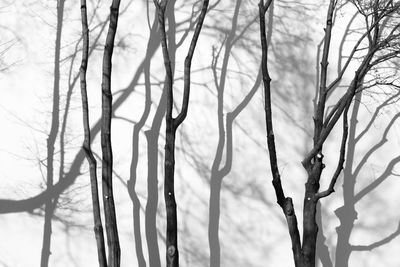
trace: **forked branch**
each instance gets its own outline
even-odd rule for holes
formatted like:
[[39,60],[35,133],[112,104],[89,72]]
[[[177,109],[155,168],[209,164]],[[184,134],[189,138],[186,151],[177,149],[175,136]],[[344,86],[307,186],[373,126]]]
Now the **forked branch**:
[[192,59],[195,49],[207,11],[209,0],[204,0],[199,19],[197,23],[185,61],[184,70],[184,88],[182,109],[177,118],[173,118],[172,114],[174,101],[173,96],[173,73],[167,41],[167,36],[165,24],[165,13],[169,0],[160,1],[154,0],[158,15],[158,19],[160,26],[160,34],[163,57],[166,74],[164,88],[166,95],[166,141],[165,145],[164,178],[164,196],[166,208],[167,225],[166,234],[166,257],[167,267],[178,267],[179,265],[177,214],[174,186],[175,158],[175,135],[178,127],[183,122],[187,115],[189,101],[190,87],[190,76]]
[[322,192],[320,192],[315,195],[317,199],[318,199],[329,196],[330,194],[334,192],[334,187],[339,176],[344,167],[346,150],[346,146],[348,134],[348,120],[347,116],[351,101],[348,101],[348,102],[343,115],[343,130],[342,137],[341,146],[339,154],[339,160],[335,171],[331,179],[328,189]]

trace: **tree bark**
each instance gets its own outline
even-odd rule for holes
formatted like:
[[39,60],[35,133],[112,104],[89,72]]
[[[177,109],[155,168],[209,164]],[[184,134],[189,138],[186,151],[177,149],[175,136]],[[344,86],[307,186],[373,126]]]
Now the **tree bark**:
[[87,92],[86,73],[88,64],[89,48],[89,32],[87,18],[87,9],[86,0],[81,0],[81,10],[82,32],[83,39],[82,58],[80,70],[80,81],[82,104],[84,136],[83,149],[85,153],[89,166],[93,212],[94,226],[99,266],[102,267],[107,267],[107,263],[105,249],[104,237],[98,193],[97,174],[97,162],[91,150],[91,134],[89,120],[89,113]]
[[204,0],[199,19],[196,25],[195,31],[191,41],[188,53],[185,59],[184,68],[184,87],[182,109],[176,118],[173,118],[172,112],[173,110],[173,72],[167,42],[167,37],[165,23],[165,13],[169,0],[158,1],[154,0],[158,13],[158,17],[160,28],[160,34],[163,57],[166,74],[164,89],[166,92],[166,135],[165,150],[164,173],[164,197],[165,201],[167,218],[166,241],[166,255],[167,267],[179,267],[178,237],[177,214],[174,185],[175,155],[175,144],[176,130],[185,119],[187,115],[190,91],[190,79],[191,65],[194,52],[201,30],[208,7],[208,0]]
[[102,90],[102,112],[101,135],[102,161],[102,182],[104,209],[105,215],[108,251],[108,263],[110,267],[120,267],[120,248],[117,225],[114,200],[112,180],[113,162],[113,158],[111,142],[111,129],[112,107],[111,77],[112,69],[112,57],[116,32],[117,28],[120,0],[113,0],[110,9],[110,22],[104,50],[103,61]]

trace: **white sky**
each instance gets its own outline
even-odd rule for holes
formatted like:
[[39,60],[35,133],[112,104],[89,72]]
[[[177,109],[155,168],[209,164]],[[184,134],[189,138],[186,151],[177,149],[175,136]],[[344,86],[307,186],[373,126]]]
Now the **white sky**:
[[[46,160],[46,141],[51,119],[53,64],[56,14],[55,1],[22,1],[17,0],[0,3],[0,42],[19,40],[2,59],[7,63],[16,63],[0,75],[0,122],[2,126],[0,146],[0,198],[22,199],[39,193],[44,186],[45,165],[40,171],[38,160]],[[282,213],[276,204],[270,178],[261,90],[259,90],[247,107],[238,117],[233,129],[234,140],[233,165],[231,172],[224,179],[221,200],[220,240],[221,244],[221,266],[293,266],[290,243]],[[323,34],[326,5],[308,6],[320,3],[312,0],[293,5],[291,11],[282,4],[277,6],[270,63],[274,89],[274,111],[279,163],[286,194],[293,196],[300,225],[303,188],[305,177],[300,162],[312,141],[302,127],[310,133],[312,101],[315,84],[315,65],[316,47]],[[209,193],[208,180],[218,140],[216,91],[210,69],[194,73],[188,118],[179,130],[177,143],[176,180],[182,266],[206,266],[209,256],[207,234]],[[70,221],[85,227],[72,227],[67,235],[64,224],[54,222],[50,266],[96,266],[96,254],[94,238],[92,231],[87,167],[85,162],[84,173],[72,188],[73,208],[81,211],[62,211],[57,214]],[[400,216],[397,207],[399,187],[398,177],[391,175],[385,182],[356,205],[358,216],[350,241],[356,245],[368,245],[389,235],[397,229]],[[0,215],[0,266],[26,267],[39,265],[43,228],[43,218],[23,213]],[[115,50],[112,81],[113,92],[126,88],[144,57],[149,34],[144,1],[133,1],[119,21],[117,41],[122,41],[130,47],[124,50],[119,47]],[[231,111],[249,91],[257,74],[258,42],[258,25],[253,25],[243,40],[233,49],[225,93],[225,113]],[[226,0],[207,15],[204,30],[194,57],[192,70],[210,67],[213,46],[219,47],[223,38],[220,29],[229,29],[235,1]],[[122,267],[136,265],[132,224],[132,205],[124,185],[115,176],[114,180],[119,231],[121,235]],[[389,161],[399,155],[399,125],[396,121],[388,135],[388,142],[369,159],[357,181],[356,192],[380,176]],[[113,122],[113,142],[115,171],[125,183],[129,178],[129,168],[131,153],[132,123],[116,118]],[[400,245],[400,238],[396,238],[383,247],[366,252],[355,252],[351,254],[349,266],[400,266],[396,251]],[[100,117],[101,57],[105,34],[103,33],[98,48],[90,59],[88,74],[88,88],[92,124]],[[333,212],[343,204],[342,175],[336,187],[337,191],[328,199],[323,200],[323,229],[333,258],[337,240],[336,228],[340,223]],[[67,129],[66,162],[71,162],[82,141],[79,87],[75,85]],[[67,1],[62,40],[62,59],[73,52],[80,33],[79,6],[72,1]],[[393,105],[380,112],[378,119],[357,148],[355,162],[359,162],[372,145],[379,141],[390,119],[397,113],[398,107]],[[144,86],[140,85],[116,112],[118,116],[138,121],[143,110]],[[146,204],[147,190],[146,177],[147,173],[146,138],[141,132],[137,190],[143,208]],[[325,189],[337,161],[338,139],[341,135],[339,127],[325,147],[326,163],[321,189]],[[338,45],[352,9],[346,9],[340,15],[333,35],[330,74],[334,78]],[[365,95],[359,118],[359,130],[366,126],[378,102]],[[238,31],[257,14],[257,1],[243,0]],[[152,83],[159,84],[164,78],[161,53],[157,51],[151,66]],[[162,167],[159,167],[159,207],[158,228],[163,234],[165,226],[162,187]],[[177,53],[175,78],[183,76],[183,62],[188,44],[187,40]],[[61,77],[62,104],[66,93],[70,60],[62,63]],[[150,127],[160,95],[160,86],[152,85],[153,105],[145,130]],[[94,24],[106,18],[109,1],[101,1]],[[187,5],[175,14],[178,22],[190,14],[191,6]],[[204,174],[193,168],[192,157],[204,165]],[[147,260],[144,226],[144,212],[141,217],[144,254]],[[179,108],[182,82],[177,81],[175,91]],[[159,241],[161,260],[164,260],[164,244],[161,237]],[[96,137],[93,149],[100,155],[99,141]],[[78,71],[80,59],[78,54],[74,67],[74,75]],[[205,263],[186,251],[195,252],[199,257],[204,256]],[[163,152],[164,140],[160,136],[159,151]],[[155,14],[151,3],[150,22]],[[91,34],[93,39],[99,29],[95,28]],[[163,166],[161,153],[158,165]],[[144,84],[143,74],[138,82]],[[177,7],[187,2],[178,1]],[[210,87],[198,86],[204,82]],[[128,4],[122,1],[122,9]],[[177,41],[183,35],[179,31]],[[177,29],[186,29],[186,24]],[[94,1],[87,1],[92,6]]]

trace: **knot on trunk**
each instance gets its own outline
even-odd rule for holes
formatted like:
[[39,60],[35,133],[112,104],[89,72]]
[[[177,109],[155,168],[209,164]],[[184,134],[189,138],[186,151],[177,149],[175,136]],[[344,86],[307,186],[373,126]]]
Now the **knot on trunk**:
[[167,252],[170,257],[174,256],[174,255],[176,251],[175,247],[172,245],[168,247]]
[[287,216],[290,216],[294,214],[294,211],[292,199],[288,197],[289,198],[286,198],[285,204],[284,211]]

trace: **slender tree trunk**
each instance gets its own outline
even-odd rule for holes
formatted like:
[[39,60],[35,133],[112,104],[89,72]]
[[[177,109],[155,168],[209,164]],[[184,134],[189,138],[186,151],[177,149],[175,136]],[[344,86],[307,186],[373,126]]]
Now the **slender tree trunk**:
[[97,173],[97,162],[93,155],[91,148],[91,134],[89,120],[89,109],[86,85],[86,72],[88,64],[89,48],[89,32],[87,18],[87,9],[86,0],[81,0],[81,9],[82,31],[83,40],[82,59],[80,70],[80,80],[82,103],[83,124],[84,132],[84,136],[83,149],[85,152],[86,157],[89,164],[90,177],[92,201],[94,224],[94,230],[96,241],[99,266],[103,267],[107,266],[104,237],[99,200],[98,192]]
[[103,63],[102,88],[102,115],[101,136],[102,158],[102,182],[104,209],[105,215],[108,251],[108,263],[110,267],[120,267],[120,248],[117,225],[114,200],[112,179],[113,163],[113,159],[111,141],[111,129],[112,107],[111,77],[112,69],[112,57],[116,32],[117,28],[120,0],[113,0],[110,9],[110,22],[104,50]]
[[167,247],[167,266],[175,267],[179,266],[179,254],[178,250],[177,227],[177,214],[175,197],[174,186],[174,178],[175,156],[175,131],[171,117],[169,117],[167,112],[166,136],[165,155],[165,160],[164,167],[165,171],[164,194],[165,201],[166,205],[167,221],[167,241],[166,239]]
[[[54,150],[59,128],[59,113],[60,91],[60,64],[61,42],[62,27],[63,21],[64,6],[65,0],[61,0],[57,2],[57,20],[56,33],[55,48],[54,71],[53,99],[52,116],[51,127],[47,142],[47,171],[46,182],[47,190],[52,191],[54,180]],[[41,259],[41,267],[47,267],[49,263],[49,259],[51,252],[50,250],[51,246],[52,222],[55,206],[53,198],[49,198],[45,205],[45,217]]]
[[179,261],[178,242],[177,214],[174,187],[175,151],[175,142],[176,130],[185,119],[187,115],[189,102],[191,65],[194,52],[197,42],[208,7],[208,0],[204,0],[198,22],[197,22],[194,34],[190,44],[188,53],[185,59],[184,68],[184,89],[183,93],[182,110],[175,119],[172,115],[174,101],[173,94],[173,71],[167,43],[167,38],[165,20],[165,13],[169,0],[158,1],[154,0],[158,13],[158,17],[160,28],[160,33],[163,58],[166,74],[164,89],[166,92],[166,133],[165,154],[164,169],[164,194],[167,217],[166,244],[166,259],[168,267],[179,267]]
[[264,5],[264,0],[260,0],[259,4],[260,32],[260,37],[262,53],[261,65],[264,89],[265,114],[266,120],[267,138],[267,142],[269,154],[269,160],[272,176],[272,182],[276,196],[278,205],[281,207],[286,219],[291,240],[294,262],[296,267],[303,267],[303,257],[299,232],[297,223],[297,219],[294,208],[292,199],[285,196],[281,181],[278,165],[275,144],[275,137],[273,129],[272,116],[271,91],[271,80],[268,68],[268,42],[266,32],[265,15],[272,3],[272,0],[268,0]]

